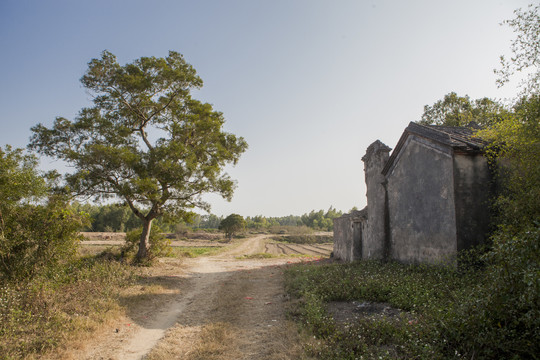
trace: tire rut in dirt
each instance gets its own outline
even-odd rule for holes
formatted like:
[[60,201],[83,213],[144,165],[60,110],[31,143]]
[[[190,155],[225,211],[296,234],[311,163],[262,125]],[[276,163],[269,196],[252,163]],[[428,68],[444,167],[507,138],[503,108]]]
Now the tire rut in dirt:
[[299,254],[311,255],[328,256],[329,252],[314,248],[311,246],[309,246],[298,244],[291,245],[293,244],[289,245],[283,245],[287,248],[292,252]]
[[[282,269],[278,265],[234,270],[214,276],[213,281],[207,283],[211,288],[205,287],[198,298],[200,305],[195,301],[188,308],[184,317],[180,317],[178,325],[169,331],[166,337],[148,357],[151,359],[181,358],[187,360],[217,359],[230,360],[264,359],[271,360],[298,359],[301,349],[295,349],[297,332],[296,327],[287,320],[283,304],[286,298],[282,285]],[[216,336],[203,336],[208,333]]]
[[314,244],[312,246],[318,249],[329,252],[333,251],[333,244],[327,244],[329,245],[321,244]]
[[[275,244],[276,246],[279,250],[281,254],[288,254],[286,249],[289,248],[285,245],[281,244]],[[297,252],[293,251],[292,252],[293,254],[297,254]]]

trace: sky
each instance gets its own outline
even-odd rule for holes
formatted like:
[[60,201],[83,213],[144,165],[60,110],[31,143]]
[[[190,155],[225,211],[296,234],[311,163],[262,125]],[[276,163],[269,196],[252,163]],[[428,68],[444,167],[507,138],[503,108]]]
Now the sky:
[[[40,123],[50,127],[57,116],[73,119],[82,107],[91,106],[91,98],[79,81],[89,61],[107,50],[116,55],[121,65],[143,56],[166,57],[169,50],[180,52],[204,81],[203,88],[193,93],[195,98],[211,104],[226,117],[225,130],[245,138],[249,146],[237,165],[225,169],[238,182],[234,197],[230,203],[215,195],[206,196],[214,214],[225,216],[229,214],[277,216],[296,215],[331,207],[346,212],[355,206],[361,208],[366,205],[362,157],[367,147],[378,139],[393,148],[408,123],[420,119],[425,105],[431,105],[451,92],[476,98],[509,99],[518,93],[514,82],[497,89],[493,69],[499,68],[499,55],[508,54],[514,34],[500,22],[513,18],[514,9],[525,8],[530,1],[510,0],[183,0],[79,0],[0,0],[0,146],[27,147],[32,127]],[[41,168],[69,171],[63,163],[43,158]]]

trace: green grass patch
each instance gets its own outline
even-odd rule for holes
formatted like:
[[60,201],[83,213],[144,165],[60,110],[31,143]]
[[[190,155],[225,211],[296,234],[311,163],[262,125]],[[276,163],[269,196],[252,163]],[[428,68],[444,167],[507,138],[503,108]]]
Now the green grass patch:
[[[333,264],[319,265],[310,263],[291,266],[285,271],[286,289],[296,299],[297,306],[293,312],[296,318],[311,335],[316,337],[318,341],[306,344],[307,355],[321,359],[427,359],[468,358],[472,354],[464,354],[461,348],[455,348],[447,342],[444,335],[449,329],[441,324],[454,313],[454,304],[471,297],[482,276],[481,272],[459,272],[453,269],[429,266],[417,266],[367,261],[353,264]],[[344,325],[336,323],[328,311],[328,304],[332,301],[365,301],[390,304],[393,308],[402,310],[402,315],[398,319],[381,317],[360,317]]]
[[212,255],[218,253],[221,249],[221,247],[172,247],[172,257],[184,257],[193,258],[201,256]]

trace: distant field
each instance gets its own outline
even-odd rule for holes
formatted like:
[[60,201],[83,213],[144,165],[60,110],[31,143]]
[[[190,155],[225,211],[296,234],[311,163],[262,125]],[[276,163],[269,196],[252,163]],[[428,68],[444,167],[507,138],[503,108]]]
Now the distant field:
[[[85,239],[81,244],[81,248],[88,250],[83,252],[93,253],[98,250],[102,250],[112,246],[114,247],[124,245],[126,234],[119,232],[81,232]],[[189,247],[191,248],[222,247],[226,245],[219,240],[223,240],[222,234],[216,234],[201,232],[195,232],[193,233],[188,233],[180,239],[176,239],[175,234],[166,234],[167,238],[171,239],[171,246],[176,247]]]

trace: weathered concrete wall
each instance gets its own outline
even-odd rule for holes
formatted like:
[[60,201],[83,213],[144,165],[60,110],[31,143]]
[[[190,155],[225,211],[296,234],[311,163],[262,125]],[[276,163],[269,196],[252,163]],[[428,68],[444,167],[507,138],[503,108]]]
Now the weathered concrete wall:
[[437,144],[429,140],[411,135],[407,139],[394,163],[387,173],[388,211],[389,224],[390,258],[409,263],[421,262],[434,263],[451,259],[456,254],[456,217],[454,205],[454,189],[452,149],[447,146]]
[[480,154],[461,154],[457,153],[454,157],[454,178],[455,200],[456,223],[457,229],[457,250],[460,251],[484,243],[489,231],[490,221],[490,201],[493,193],[491,175],[486,158]]
[[350,262],[361,259],[362,255],[362,236],[365,231],[366,215],[366,211],[365,209],[361,211],[354,211],[349,214],[345,214],[338,218],[334,219],[334,247],[333,252],[336,259]]
[[369,146],[364,157],[361,159],[364,163],[365,178],[367,190],[367,230],[362,242],[362,259],[383,259],[385,247],[385,193],[384,186],[385,178],[382,171],[389,157],[390,148],[378,140]]

